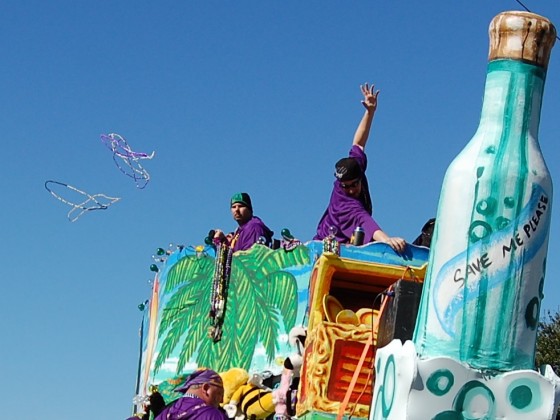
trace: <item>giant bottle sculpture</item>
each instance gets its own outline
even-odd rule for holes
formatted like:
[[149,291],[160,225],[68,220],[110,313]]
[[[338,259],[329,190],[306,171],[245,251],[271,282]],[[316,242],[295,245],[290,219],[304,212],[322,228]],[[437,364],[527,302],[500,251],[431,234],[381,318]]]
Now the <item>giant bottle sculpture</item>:
[[522,12],[506,12],[495,17],[490,26],[490,49],[481,120],[475,135],[447,169],[442,188],[428,270],[414,337],[415,345],[420,357],[448,356],[479,369],[505,371],[533,367],[537,325],[543,292],[552,198],[552,182],[540,149],[537,138],[545,77],[551,49],[557,33],[550,21],[538,15]]

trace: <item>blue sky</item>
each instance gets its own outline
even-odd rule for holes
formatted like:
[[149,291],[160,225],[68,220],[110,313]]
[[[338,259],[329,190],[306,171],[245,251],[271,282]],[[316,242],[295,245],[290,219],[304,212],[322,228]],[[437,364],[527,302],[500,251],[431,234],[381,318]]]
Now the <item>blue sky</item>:
[[[3,62],[0,68],[0,123],[2,139],[2,265],[3,303],[0,307],[0,363],[2,412],[18,419],[124,419],[130,413],[138,358],[139,303],[149,296],[151,254],[168,243],[200,245],[210,228],[234,229],[229,210],[229,197],[240,190],[250,192],[256,212],[277,234],[286,226],[300,239],[310,239],[329,199],[334,161],[346,154],[362,112],[359,84],[370,81],[382,91],[368,147],[370,184],[376,219],[386,232],[413,240],[426,220],[435,216],[441,183],[448,164],[473,136],[479,121],[486,72],[489,22],[500,11],[522,9],[515,1],[309,1],[60,1],[4,0],[0,6],[0,42]],[[560,179],[558,135],[560,128],[560,51],[553,50],[546,83],[539,140],[554,181]],[[157,152],[153,160],[142,162],[153,179],[143,191],[136,188],[133,181],[119,172],[98,135],[112,132],[125,136],[135,151]],[[69,208],[52,197],[42,186],[49,179],[65,182],[90,193],[101,193],[122,198],[106,211],[89,212],[72,224],[65,218]],[[558,309],[560,262],[549,257],[543,309]],[[524,3],[531,9],[560,23],[560,4],[550,1]],[[559,255],[560,223],[553,209],[549,256]]]

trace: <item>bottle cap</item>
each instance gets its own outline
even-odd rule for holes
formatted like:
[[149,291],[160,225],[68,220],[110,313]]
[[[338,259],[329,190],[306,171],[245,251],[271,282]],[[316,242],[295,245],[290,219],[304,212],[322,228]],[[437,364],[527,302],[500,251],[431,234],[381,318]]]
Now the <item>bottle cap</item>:
[[556,39],[556,30],[553,24],[546,18],[533,13],[518,11],[507,11],[499,14],[491,21],[489,29],[490,44],[488,61],[500,59],[508,59],[521,60],[542,67],[547,68],[551,51]]

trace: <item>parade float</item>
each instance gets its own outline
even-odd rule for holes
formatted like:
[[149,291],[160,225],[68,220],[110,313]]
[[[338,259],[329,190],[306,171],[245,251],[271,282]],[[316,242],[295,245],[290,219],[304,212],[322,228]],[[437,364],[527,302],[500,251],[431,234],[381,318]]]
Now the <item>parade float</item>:
[[[429,249],[410,245],[403,255],[396,254],[388,245],[379,243],[360,246],[340,244],[330,237],[324,241],[298,242],[284,240],[276,250],[256,243],[250,250],[233,253],[220,245],[180,246],[173,250],[158,249],[156,257],[160,262],[151,266],[155,274],[151,299],[140,307],[144,310],[140,363],[137,392],[140,397],[148,395],[155,386],[168,402],[180,397],[173,389],[191,372],[201,367],[209,367],[223,374],[226,391],[225,404],[229,404],[236,391],[247,384],[255,385],[261,398],[265,397],[279,381],[285,370],[285,359],[300,356],[302,361],[300,381],[301,394],[297,410],[312,413],[329,413],[334,417],[345,397],[345,386],[350,383],[365,348],[369,349],[362,365],[352,398],[367,387],[357,407],[360,417],[366,417],[371,403],[373,357],[375,353],[375,341],[383,293],[399,280],[419,283],[423,280]],[[310,331],[306,336],[290,340],[290,331]],[[272,415],[275,407],[268,404]]]
[[231,418],[275,418],[338,419],[350,417],[376,419],[554,419],[560,398],[560,380],[550,367],[534,368],[536,332],[543,292],[552,199],[552,182],[536,141],[548,59],[556,37],[554,26],[545,18],[526,12],[506,12],[494,17],[490,26],[490,51],[481,122],[477,133],[449,167],[443,183],[432,247],[408,245],[405,253],[399,255],[382,242],[359,246],[337,243],[333,235],[324,240],[301,243],[284,230],[282,239],[272,248],[257,244],[247,251],[234,252],[219,243],[158,249],[151,269],[155,274],[151,298],[140,306],[144,313],[135,403],[139,412],[147,395],[157,388],[168,403],[182,396],[173,390],[189,373],[204,366],[221,373],[225,386],[224,406]]

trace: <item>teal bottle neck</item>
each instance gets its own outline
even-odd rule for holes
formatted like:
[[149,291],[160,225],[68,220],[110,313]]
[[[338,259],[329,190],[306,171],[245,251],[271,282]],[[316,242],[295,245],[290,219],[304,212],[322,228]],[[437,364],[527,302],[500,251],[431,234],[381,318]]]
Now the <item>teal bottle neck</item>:
[[502,59],[489,62],[488,66],[483,105],[479,130],[500,129],[507,131],[514,129],[524,135],[531,134],[533,138],[537,138],[546,73],[546,69],[517,60]]

